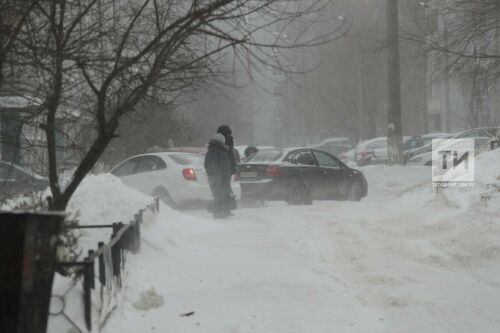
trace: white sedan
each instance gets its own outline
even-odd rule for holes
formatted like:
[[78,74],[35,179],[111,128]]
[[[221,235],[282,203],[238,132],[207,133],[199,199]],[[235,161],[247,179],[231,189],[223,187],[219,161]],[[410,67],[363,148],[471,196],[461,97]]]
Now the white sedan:
[[428,151],[417,155],[409,159],[406,164],[408,165],[412,165],[431,166],[432,164],[432,151]]
[[[164,202],[171,206],[183,205],[212,200],[212,195],[209,186],[206,172],[203,165],[204,161],[204,155],[194,153],[172,152],[164,152],[162,153],[153,153],[134,156],[124,161],[111,170],[111,174],[115,175],[121,179],[123,183],[147,195],[158,197]],[[236,196],[239,197],[241,192],[239,184],[232,182],[232,188]]]
[[[421,149],[421,153],[411,158],[407,161],[407,165],[415,165],[428,166],[432,166],[433,163],[432,144],[426,146]],[[489,144],[490,138],[488,137],[474,137],[474,144],[476,153],[484,146]],[[453,136],[453,138],[464,138],[461,134]]]
[[[358,166],[362,166],[370,164],[374,164],[387,163],[388,157],[387,137],[379,137],[359,143],[355,149],[355,159]],[[412,137],[407,136],[403,136],[403,144]]]

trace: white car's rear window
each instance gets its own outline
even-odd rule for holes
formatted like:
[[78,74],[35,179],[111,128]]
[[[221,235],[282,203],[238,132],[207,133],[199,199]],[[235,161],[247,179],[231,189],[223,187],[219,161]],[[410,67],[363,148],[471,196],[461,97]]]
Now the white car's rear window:
[[198,154],[192,154],[180,153],[178,154],[169,154],[169,157],[177,163],[181,165],[187,165],[198,164],[203,163],[203,156]]

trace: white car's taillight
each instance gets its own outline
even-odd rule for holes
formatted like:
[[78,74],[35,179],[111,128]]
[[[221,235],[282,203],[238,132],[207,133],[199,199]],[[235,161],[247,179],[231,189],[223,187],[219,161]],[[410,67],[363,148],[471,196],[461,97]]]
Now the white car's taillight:
[[187,180],[190,181],[197,181],[196,173],[195,173],[194,169],[190,168],[186,168],[182,170],[183,177]]

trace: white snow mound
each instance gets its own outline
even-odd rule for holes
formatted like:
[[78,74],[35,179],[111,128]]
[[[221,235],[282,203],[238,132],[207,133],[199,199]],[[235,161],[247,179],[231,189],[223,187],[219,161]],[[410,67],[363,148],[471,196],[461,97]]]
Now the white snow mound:
[[157,308],[161,307],[164,303],[163,297],[156,293],[155,289],[152,287],[148,290],[144,291],[140,293],[137,301],[132,304],[137,310],[146,311]]
[[128,222],[141,209],[153,202],[153,198],[145,195],[123,184],[120,179],[110,174],[101,174],[99,175],[88,175],[82,182],[71,199],[68,206],[68,211],[72,213],[79,213],[79,224],[83,225],[94,224],[107,224],[115,222]]

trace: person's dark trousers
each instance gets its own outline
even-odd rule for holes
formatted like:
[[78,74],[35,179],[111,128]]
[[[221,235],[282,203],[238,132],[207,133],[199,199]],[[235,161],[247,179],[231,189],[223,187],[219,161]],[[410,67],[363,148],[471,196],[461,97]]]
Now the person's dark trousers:
[[223,210],[223,198],[219,196],[215,197],[214,196],[213,211],[213,217],[216,218],[222,218],[224,217]]
[[227,189],[226,185],[224,181],[218,177],[209,177],[209,182],[210,186],[214,199],[213,210],[213,214],[214,218],[226,218],[229,214],[228,205],[228,198]]

